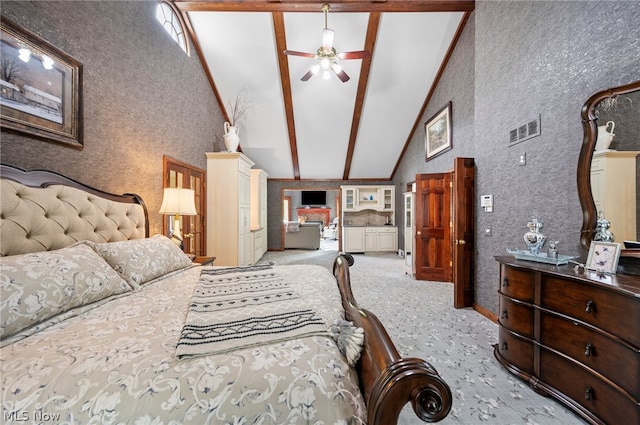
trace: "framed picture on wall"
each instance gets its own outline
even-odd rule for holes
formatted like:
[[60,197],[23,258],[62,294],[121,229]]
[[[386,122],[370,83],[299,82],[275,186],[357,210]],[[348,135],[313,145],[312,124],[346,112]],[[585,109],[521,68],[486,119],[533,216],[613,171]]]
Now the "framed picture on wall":
[[62,144],[77,149],[82,149],[81,100],[82,64],[36,35],[3,18],[0,24],[2,41],[0,70],[2,78],[0,89],[0,124],[2,128],[29,134],[50,142]]
[[591,242],[585,269],[592,270],[609,274],[615,274],[621,250],[621,246],[619,243],[595,241]]
[[426,153],[425,157],[425,161],[427,161],[438,155],[451,149],[452,147],[451,108],[452,102],[450,101],[430,119],[425,124],[425,149]]

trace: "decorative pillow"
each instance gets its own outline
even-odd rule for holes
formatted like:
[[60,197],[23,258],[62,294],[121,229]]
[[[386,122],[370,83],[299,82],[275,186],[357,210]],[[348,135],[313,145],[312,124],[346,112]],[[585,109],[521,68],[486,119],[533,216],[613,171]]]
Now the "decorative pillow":
[[98,244],[93,244],[94,249],[119,273],[135,288],[147,282],[165,274],[194,265],[189,258],[178,246],[165,236],[161,235],[156,235],[149,238]]
[[58,250],[10,256],[0,257],[0,337],[5,338],[63,312],[104,299],[111,296],[123,293],[132,289],[86,242],[81,242]]

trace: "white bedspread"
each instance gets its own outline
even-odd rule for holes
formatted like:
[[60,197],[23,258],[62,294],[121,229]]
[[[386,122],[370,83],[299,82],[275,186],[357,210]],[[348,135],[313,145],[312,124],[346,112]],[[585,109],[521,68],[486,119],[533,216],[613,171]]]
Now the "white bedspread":
[[[144,285],[140,291],[115,299],[0,349],[1,370],[2,416],[5,423],[59,423],[82,424],[269,424],[364,424],[365,410],[354,370],[349,368],[330,337],[312,336],[238,350],[224,354],[210,355],[180,360],[176,359],[176,346],[184,325],[188,305],[201,269],[196,267],[168,278]],[[317,266],[279,266],[278,270],[299,293],[304,294],[309,305],[319,305],[318,313],[327,317],[343,316],[340,298],[334,278],[328,270]]]

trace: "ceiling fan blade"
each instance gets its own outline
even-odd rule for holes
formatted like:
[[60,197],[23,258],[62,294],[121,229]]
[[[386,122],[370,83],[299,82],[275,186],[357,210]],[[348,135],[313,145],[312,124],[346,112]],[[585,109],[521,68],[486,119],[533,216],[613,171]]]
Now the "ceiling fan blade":
[[333,46],[334,36],[334,31],[328,28],[324,28],[323,31],[322,43],[322,47],[326,52],[330,52]]
[[313,69],[310,69],[306,74],[305,73],[301,79],[301,81],[306,81],[310,79],[315,73],[314,74]]
[[295,51],[291,50],[284,50],[283,54],[288,55],[299,56],[311,58],[315,58],[315,53],[311,53]]
[[332,66],[331,68],[332,70],[341,81],[344,82],[348,81],[350,78],[342,68],[338,66]]
[[365,59],[370,57],[370,52],[365,50],[366,51],[358,51],[346,52],[338,53],[337,55],[338,59],[344,60],[355,59]]

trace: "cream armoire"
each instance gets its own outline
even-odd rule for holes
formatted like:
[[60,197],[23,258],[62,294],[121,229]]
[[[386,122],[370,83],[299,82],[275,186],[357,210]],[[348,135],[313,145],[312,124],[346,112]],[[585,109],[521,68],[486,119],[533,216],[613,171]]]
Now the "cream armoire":
[[254,260],[253,235],[251,231],[251,167],[255,164],[248,157],[238,152],[217,152],[206,153],[207,159],[207,256],[215,256],[215,266],[240,266],[252,264]]

